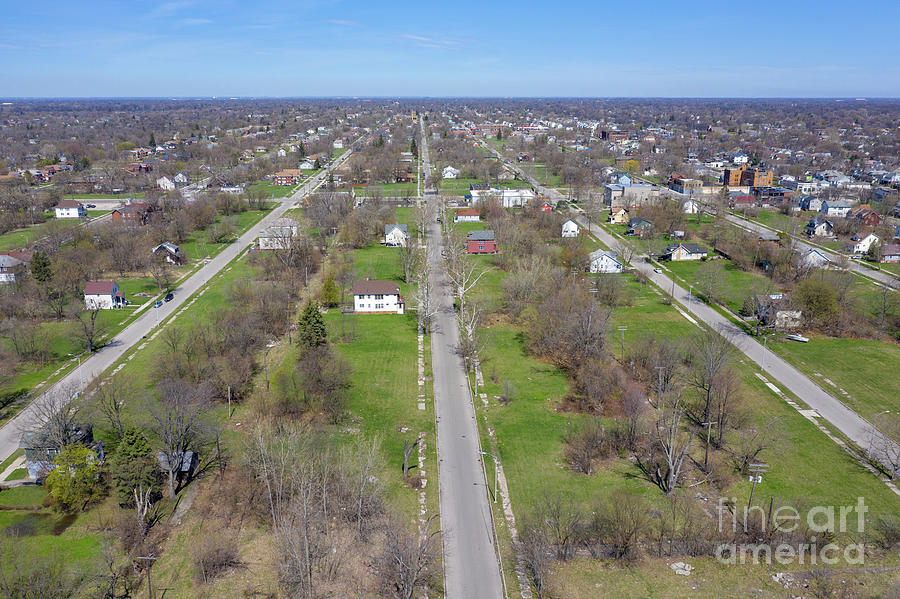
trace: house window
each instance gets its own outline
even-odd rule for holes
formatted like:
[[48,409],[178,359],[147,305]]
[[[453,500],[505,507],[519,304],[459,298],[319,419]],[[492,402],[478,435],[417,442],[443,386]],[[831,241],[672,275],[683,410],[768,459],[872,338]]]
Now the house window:
[[480,250],[484,250],[485,248],[484,244],[479,244],[478,249]]
[[374,298],[374,299],[378,300],[382,300],[383,299],[383,295],[381,294],[376,294]]
[[382,309],[384,308],[384,304],[375,304],[375,309]]

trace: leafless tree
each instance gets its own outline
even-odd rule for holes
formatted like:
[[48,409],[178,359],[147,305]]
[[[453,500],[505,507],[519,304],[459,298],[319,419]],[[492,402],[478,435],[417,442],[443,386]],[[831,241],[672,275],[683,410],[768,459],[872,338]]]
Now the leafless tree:
[[170,498],[175,496],[176,488],[176,479],[181,470],[188,451],[199,452],[207,441],[210,428],[207,417],[210,406],[210,390],[204,385],[194,385],[183,380],[165,379],[157,385],[158,401],[150,403],[147,410],[151,418],[150,427],[158,440],[160,449],[166,460]]
[[690,367],[688,375],[688,383],[697,390],[700,395],[702,410],[702,420],[697,423],[709,422],[715,394],[721,378],[733,361],[736,350],[727,338],[715,331],[707,329],[697,335],[693,343],[689,357]]
[[134,387],[123,375],[115,374],[95,389],[90,399],[90,404],[110,425],[116,432],[119,438],[123,438],[124,430],[122,416],[126,400],[134,399]]
[[164,258],[154,257],[148,262],[148,268],[157,285],[158,289],[161,290],[170,286],[172,276],[171,269],[168,262]]
[[81,404],[75,399],[77,391],[74,385],[60,383],[53,387],[33,402],[30,407],[30,415],[23,427],[23,432],[28,432],[39,438],[38,442],[47,448],[60,449],[74,441],[80,424],[81,416]]
[[678,393],[664,399],[663,404],[657,411],[657,420],[655,425],[656,441],[656,449],[660,450],[663,458],[662,464],[654,464],[649,478],[667,495],[672,493],[678,484],[684,462],[693,437],[690,433],[684,430],[682,421],[684,414],[682,403],[682,395]]
[[413,599],[417,591],[428,587],[437,573],[435,569],[439,550],[440,532],[431,530],[438,516],[433,514],[414,532],[408,531],[405,525],[397,521],[389,521],[384,530],[384,542],[379,569],[382,585],[387,596],[399,599]]
[[76,306],[70,313],[70,317],[78,321],[80,328],[80,333],[79,337],[85,341],[88,353],[92,353],[95,348],[95,340],[104,333],[104,329],[97,321],[98,317],[101,312],[102,308],[98,307],[82,310],[80,306]]

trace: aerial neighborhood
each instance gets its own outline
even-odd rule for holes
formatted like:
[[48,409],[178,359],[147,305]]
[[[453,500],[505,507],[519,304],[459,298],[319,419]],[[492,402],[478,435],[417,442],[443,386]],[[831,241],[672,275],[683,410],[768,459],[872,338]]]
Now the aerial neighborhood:
[[[0,111],[0,456],[0,591],[14,597],[530,597],[895,597],[900,427],[900,104],[892,100],[801,100],[343,97],[338,98],[239,98],[11,100]],[[850,527],[769,528],[783,514],[868,511]],[[795,556],[812,548],[841,555],[838,566],[760,560],[762,550]],[[399,39],[427,52],[458,42],[410,34]],[[360,23],[330,19],[333,32],[363,32]],[[738,566],[722,555],[725,550],[746,553]],[[847,557],[859,544],[865,564]]]

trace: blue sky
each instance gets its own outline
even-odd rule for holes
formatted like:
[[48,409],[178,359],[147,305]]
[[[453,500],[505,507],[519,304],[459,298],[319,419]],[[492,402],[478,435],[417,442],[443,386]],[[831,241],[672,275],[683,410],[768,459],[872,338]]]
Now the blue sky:
[[864,1],[851,5],[829,1],[687,2],[578,2],[526,1],[390,2],[346,0],[276,1],[248,0],[27,2],[4,0],[0,28],[0,97],[149,96],[479,96],[900,97],[900,45],[896,37],[900,2]]

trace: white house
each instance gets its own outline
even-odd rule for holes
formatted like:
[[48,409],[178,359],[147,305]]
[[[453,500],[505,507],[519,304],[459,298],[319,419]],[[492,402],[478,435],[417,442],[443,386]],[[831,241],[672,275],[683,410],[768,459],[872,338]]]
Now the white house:
[[306,170],[313,170],[315,167],[314,163],[308,160],[305,160],[299,164],[299,169]]
[[480,222],[480,210],[476,208],[459,208],[454,211],[454,222]]
[[287,151],[283,148],[279,148],[276,153],[277,156],[280,157],[286,157],[287,153]]
[[164,176],[165,177],[158,178],[156,182],[158,187],[162,190],[167,191],[172,191],[176,189],[176,185],[174,181]]
[[460,173],[460,171],[452,166],[448,165],[442,171],[442,179],[457,179]]
[[805,228],[806,236],[813,237],[832,237],[833,233],[834,227],[832,222],[822,217],[817,215],[808,222]]
[[261,231],[257,240],[258,250],[280,250],[287,249],[292,242],[293,238],[297,237],[299,233],[299,227],[297,222],[288,218],[280,218],[267,228]]
[[406,247],[409,239],[407,225],[394,223],[385,225],[384,245],[394,247]]
[[59,201],[55,208],[55,215],[57,219],[85,218],[87,214],[83,205],[75,200],[64,199]]
[[180,185],[187,185],[190,181],[189,176],[184,173],[177,173],[174,177],[175,184]]
[[742,153],[737,153],[732,156],[732,162],[736,165],[740,165],[749,163],[749,155]]
[[589,273],[621,273],[623,270],[623,264],[617,258],[617,252],[598,249],[589,255]]
[[851,208],[850,204],[843,200],[829,200],[823,202],[820,209],[820,212],[829,217],[846,217]]
[[852,250],[854,254],[864,254],[868,252],[871,247],[879,242],[881,238],[873,233],[872,233],[854,244]]
[[396,283],[390,281],[372,280],[366,280],[354,281],[353,289],[354,301],[354,312],[359,313],[388,313],[403,314],[405,305],[404,297],[400,294],[400,286]]
[[25,269],[25,262],[14,256],[5,253],[0,255],[0,284],[5,284],[14,283],[18,277]]
[[681,243],[673,244],[667,247],[665,252],[660,258],[675,261],[682,261],[699,260],[707,256],[708,252],[707,248],[701,246],[695,243],[685,243]]
[[183,263],[184,259],[184,254],[177,245],[167,241],[153,248],[151,251],[154,256],[165,260],[167,263],[179,265]]
[[517,189],[510,189],[491,188],[487,189],[475,189],[471,190],[473,202],[477,203],[489,198],[498,198],[504,208],[519,207],[523,206],[527,204],[537,196],[533,190],[527,188]]
[[577,237],[579,233],[579,228],[577,224],[572,219],[568,219],[562,224],[561,233],[561,237],[565,238],[568,237]]
[[806,269],[815,268],[825,268],[830,262],[830,261],[826,254],[821,250],[817,248],[812,248],[805,252],[801,252],[798,262],[799,266]]
[[333,148],[336,149],[343,149],[344,147],[344,143],[342,139],[337,139],[333,141]]
[[690,199],[685,201],[682,207],[684,213],[691,215],[697,214],[700,210],[700,205],[696,200]]
[[770,326],[778,330],[787,330],[799,328],[801,324],[802,312],[788,297],[780,293],[761,295],[756,296],[756,310],[760,323],[764,326]]
[[111,309],[121,307],[125,305],[124,295],[119,289],[118,284],[114,281],[88,281],[84,287],[84,296],[85,308],[89,310],[96,309]]

